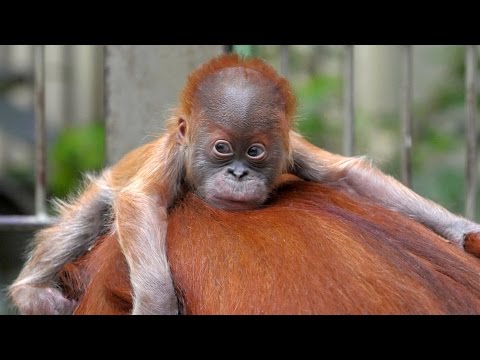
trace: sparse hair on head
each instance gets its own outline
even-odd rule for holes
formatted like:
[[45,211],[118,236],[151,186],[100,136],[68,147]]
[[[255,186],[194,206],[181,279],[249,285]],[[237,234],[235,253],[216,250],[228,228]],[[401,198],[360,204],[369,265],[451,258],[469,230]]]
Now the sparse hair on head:
[[189,116],[192,112],[194,95],[197,90],[200,83],[208,76],[220,70],[231,67],[241,67],[254,70],[259,72],[272,81],[281,93],[284,100],[285,108],[285,115],[289,125],[292,126],[294,118],[294,114],[296,109],[296,100],[292,90],[287,80],[279,75],[275,69],[262,60],[257,58],[246,58],[242,57],[237,54],[224,54],[216,57],[200,66],[189,75],[186,85],[180,95],[180,102],[182,105],[182,111],[185,115]]

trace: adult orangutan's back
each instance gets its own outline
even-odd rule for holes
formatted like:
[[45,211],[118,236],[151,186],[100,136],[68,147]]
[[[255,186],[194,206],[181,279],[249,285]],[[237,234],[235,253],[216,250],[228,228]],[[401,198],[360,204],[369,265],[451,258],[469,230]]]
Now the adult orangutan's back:
[[[212,208],[191,193],[174,210],[169,218],[168,239],[169,259],[178,295],[186,314],[394,314],[480,313],[480,260],[453,246],[421,225],[403,216],[371,204],[359,198],[321,185],[299,181],[285,182],[275,197],[262,210],[230,212]],[[75,314],[121,314],[130,312],[131,301],[127,267],[114,237],[107,237],[83,259],[66,267],[63,276],[67,294],[81,300]]]

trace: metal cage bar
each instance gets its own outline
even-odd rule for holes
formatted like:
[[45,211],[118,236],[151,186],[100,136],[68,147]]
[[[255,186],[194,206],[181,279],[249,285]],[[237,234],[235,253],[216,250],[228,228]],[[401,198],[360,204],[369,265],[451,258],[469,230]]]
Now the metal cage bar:
[[46,133],[45,110],[45,45],[36,45],[34,49],[34,91],[35,125],[35,215],[31,216],[14,215],[0,216],[0,228],[5,229],[15,229],[19,228],[26,229],[41,227],[52,223],[53,219],[48,217],[46,209]]
[[475,45],[466,45],[466,56],[465,60],[466,66],[465,82],[466,92],[466,113],[465,134],[466,148],[465,197],[465,213],[466,217],[473,220],[475,218],[476,206],[477,169],[477,131],[476,120],[477,116],[476,111],[477,87],[476,83],[477,75],[477,49]]
[[45,115],[45,50],[44,45],[36,45],[34,49],[34,74],[35,78],[34,83],[35,132],[35,208],[36,216],[41,217],[46,217],[46,138]]
[[351,156],[354,154],[355,144],[355,135],[354,122],[355,118],[354,105],[354,45],[345,45],[344,72],[344,121],[343,144],[343,151],[345,156]]
[[280,73],[286,78],[288,78],[289,72],[289,50],[288,45],[280,45]]
[[401,50],[402,52],[402,65],[403,69],[402,76],[400,109],[401,113],[402,134],[401,157],[401,179],[404,185],[408,187],[412,187],[412,164],[411,160],[412,142],[412,112],[413,72],[413,47],[410,45],[403,45]]
[[3,216],[0,216],[0,230],[29,230],[36,229],[40,227],[48,226],[54,222],[54,218],[43,216],[45,217],[39,217],[35,215],[7,215]]

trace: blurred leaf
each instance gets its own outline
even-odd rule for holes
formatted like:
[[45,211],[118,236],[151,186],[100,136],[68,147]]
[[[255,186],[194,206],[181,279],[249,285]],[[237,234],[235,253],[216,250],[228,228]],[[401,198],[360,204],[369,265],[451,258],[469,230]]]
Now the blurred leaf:
[[437,167],[433,172],[426,169],[420,169],[413,174],[413,184],[415,191],[432,200],[443,205],[451,211],[455,213],[462,213],[464,210],[464,173],[458,168],[447,167],[439,168]]
[[233,47],[233,51],[245,57],[248,57],[253,56],[253,46],[251,45],[234,45]]
[[336,77],[322,74],[311,77],[301,84],[295,86],[295,91],[299,104],[299,119],[297,123],[298,130],[311,141],[315,144],[330,149],[338,147],[339,136],[341,138],[341,130],[339,122],[331,116],[329,114],[332,105],[336,105],[338,101],[340,89],[340,80]]
[[98,171],[104,166],[105,158],[105,131],[104,126],[99,123],[90,123],[86,125],[78,127],[72,127],[65,130],[58,136],[57,140],[50,149],[50,162],[52,167],[52,171],[49,180],[49,189],[54,196],[64,197],[70,192],[78,186],[82,179],[82,174],[88,171]]
[[456,148],[458,141],[454,137],[449,134],[441,132],[434,128],[431,127],[427,129],[424,140],[428,145],[431,149],[429,151],[444,152],[450,151]]
[[312,76],[305,84],[296,89],[296,93],[302,104],[309,108],[316,108],[330,102],[332,97],[339,95],[340,85],[340,79],[336,77],[323,75]]

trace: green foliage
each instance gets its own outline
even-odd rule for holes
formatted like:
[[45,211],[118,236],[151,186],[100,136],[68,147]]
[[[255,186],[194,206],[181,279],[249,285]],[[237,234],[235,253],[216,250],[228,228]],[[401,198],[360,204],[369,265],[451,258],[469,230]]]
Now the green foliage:
[[317,145],[329,148],[334,148],[338,146],[339,138],[341,139],[341,126],[340,122],[329,114],[331,107],[337,107],[341,89],[339,77],[321,74],[323,75],[315,75],[308,79],[303,83],[295,86],[295,91],[299,104],[297,127],[299,131]]
[[[450,47],[446,60],[448,64],[448,71],[441,85],[433,89],[430,97],[424,104],[416,104],[415,119],[418,131],[414,144],[414,176],[413,183],[415,191],[441,204],[452,211],[460,214],[464,214],[465,198],[465,144],[464,140],[465,102],[465,48],[461,46]],[[476,220],[480,219],[480,207],[477,206]],[[477,191],[477,205],[480,198],[480,187]]]
[[413,173],[413,186],[416,192],[443,205],[452,212],[460,214],[464,212],[464,170],[460,167],[449,167],[442,167],[432,170],[431,167],[422,168]]
[[51,194],[58,197],[65,197],[71,191],[77,187],[82,179],[82,175],[86,172],[98,171],[104,166],[105,158],[105,127],[99,123],[94,122],[86,125],[73,127],[63,130],[60,134],[50,150],[49,155],[51,170],[48,183]]
[[232,50],[240,55],[247,57],[253,56],[253,46],[251,45],[234,45]]
[[296,94],[306,109],[310,111],[314,110],[318,107],[323,107],[331,103],[333,98],[340,94],[340,78],[329,75],[317,75],[307,80],[304,84],[296,89]]
[[424,135],[423,140],[428,147],[431,152],[449,152],[455,150],[459,144],[459,140],[449,134],[448,134],[437,129],[438,128],[429,127]]

